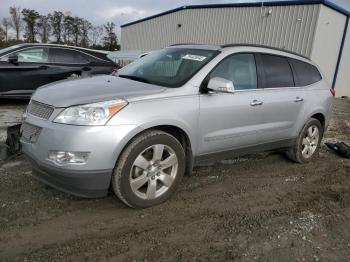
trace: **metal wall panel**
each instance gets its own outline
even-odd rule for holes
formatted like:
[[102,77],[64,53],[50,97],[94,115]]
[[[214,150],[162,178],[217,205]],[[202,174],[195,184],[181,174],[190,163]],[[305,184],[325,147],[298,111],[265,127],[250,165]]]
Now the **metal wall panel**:
[[339,54],[346,21],[346,16],[322,4],[319,15],[317,26],[315,30],[314,43],[312,49],[311,58],[321,69],[330,84],[332,84],[335,72]]
[[234,7],[218,8],[186,9],[131,25],[122,28],[121,42],[122,50],[151,50],[163,48],[171,44],[178,43],[195,43],[218,44],[243,43],[263,44],[296,52],[306,56],[310,56],[320,7],[320,5],[314,5],[300,5],[280,6],[258,7]]
[[343,52],[341,57],[339,70],[337,80],[335,84],[336,94],[338,97],[345,96],[350,97],[350,24],[347,29],[345,41],[343,48]]

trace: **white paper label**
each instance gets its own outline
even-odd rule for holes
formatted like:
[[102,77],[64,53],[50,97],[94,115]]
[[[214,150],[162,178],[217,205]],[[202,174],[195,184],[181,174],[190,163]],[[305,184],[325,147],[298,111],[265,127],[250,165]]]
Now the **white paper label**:
[[201,56],[188,54],[184,56],[183,59],[193,60],[195,61],[199,61],[201,62],[205,60],[207,58],[203,56]]

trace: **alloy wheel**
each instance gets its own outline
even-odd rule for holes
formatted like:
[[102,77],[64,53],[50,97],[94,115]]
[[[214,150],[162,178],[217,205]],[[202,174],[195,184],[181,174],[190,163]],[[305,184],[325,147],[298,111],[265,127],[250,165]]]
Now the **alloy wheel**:
[[178,159],[174,150],[169,146],[162,144],[156,144],[147,148],[137,156],[131,168],[129,182],[130,182],[130,186],[134,194],[143,199],[148,200],[157,198],[164,194],[172,185],[177,174],[178,168]]
[[301,147],[302,152],[302,156],[305,158],[309,158],[314,154],[317,149],[320,135],[318,127],[315,125],[311,125],[307,130],[307,131],[302,141],[302,149]]

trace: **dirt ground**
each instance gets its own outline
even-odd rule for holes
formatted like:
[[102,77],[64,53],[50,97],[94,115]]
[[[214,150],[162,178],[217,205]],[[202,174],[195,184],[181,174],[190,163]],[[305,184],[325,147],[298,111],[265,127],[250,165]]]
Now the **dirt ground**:
[[[279,154],[263,154],[248,158],[226,160],[210,165],[196,168],[192,177],[184,177],[182,185],[174,197],[162,205],[142,210],[134,210],[127,207],[112,194],[102,199],[89,200],[76,198],[47,187],[33,180],[29,164],[21,155],[0,163],[0,261],[228,261],[350,261],[350,161],[333,154],[323,144],[318,159],[312,163],[304,165],[292,163]],[[350,142],[350,99],[338,99],[336,103],[335,114],[325,140]],[[0,118],[11,108],[17,110],[15,115],[21,115],[24,105],[16,106],[5,104],[0,107]]]

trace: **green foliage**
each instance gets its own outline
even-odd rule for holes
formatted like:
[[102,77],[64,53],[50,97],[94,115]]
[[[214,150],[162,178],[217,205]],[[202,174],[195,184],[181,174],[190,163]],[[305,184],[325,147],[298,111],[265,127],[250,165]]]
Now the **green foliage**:
[[104,26],[105,32],[105,36],[103,39],[104,46],[106,50],[113,51],[118,50],[118,39],[115,30],[115,25],[113,22],[109,22],[105,25]]
[[21,40],[11,39],[10,38],[7,42],[3,41],[4,42],[0,41],[0,48],[4,48],[14,45],[19,44],[24,42]]
[[50,18],[49,16],[45,16],[41,15],[39,18],[37,25],[38,27],[38,33],[40,37],[40,39],[42,43],[46,43],[48,42],[52,27],[51,26],[50,22]]
[[58,11],[54,11],[53,13],[49,15],[50,23],[51,21],[52,32],[53,36],[55,39],[54,43],[61,43],[62,27],[64,26],[62,26],[64,19],[64,15],[62,12]]
[[23,9],[22,11],[23,19],[24,23],[25,21],[25,34],[24,36],[27,42],[31,43],[35,43],[36,41],[36,36],[38,32],[38,21],[40,17],[40,16],[38,12],[32,9]]

